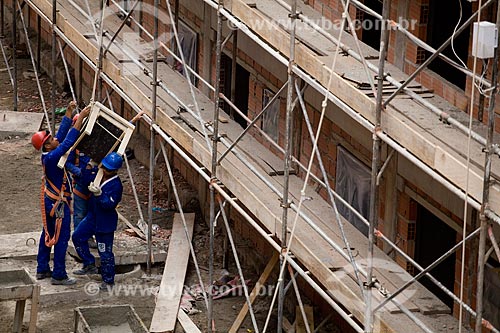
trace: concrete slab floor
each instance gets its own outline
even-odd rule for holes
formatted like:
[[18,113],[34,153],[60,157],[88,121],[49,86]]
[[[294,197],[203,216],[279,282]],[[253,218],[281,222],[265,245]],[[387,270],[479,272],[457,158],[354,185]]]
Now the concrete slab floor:
[[23,112],[5,111],[0,111],[0,137],[3,137],[11,135],[21,135],[32,134],[40,129],[44,114],[38,113]]

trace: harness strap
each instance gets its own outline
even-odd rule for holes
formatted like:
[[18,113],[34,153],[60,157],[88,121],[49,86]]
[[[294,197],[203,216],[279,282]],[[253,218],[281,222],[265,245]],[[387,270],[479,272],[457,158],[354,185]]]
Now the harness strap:
[[[42,178],[42,182],[40,194],[41,208],[43,227],[45,235],[45,244],[47,247],[51,247],[57,244],[59,237],[64,215],[64,204],[68,205],[72,214],[71,206],[67,199],[71,194],[65,191],[66,187],[67,177],[65,171],[64,174],[61,189],[59,189],[46,177],[45,166],[43,166],[44,175]],[[51,210],[49,215],[52,217],[56,216],[54,235],[51,237],[48,231],[47,222],[45,202],[45,195],[56,201]],[[52,191],[46,186],[46,182],[51,187]]]
[[85,200],[88,200],[89,199],[91,195],[90,194],[86,195],[84,194],[80,191],[74,187],[73,188],[73,193],[79,197]]

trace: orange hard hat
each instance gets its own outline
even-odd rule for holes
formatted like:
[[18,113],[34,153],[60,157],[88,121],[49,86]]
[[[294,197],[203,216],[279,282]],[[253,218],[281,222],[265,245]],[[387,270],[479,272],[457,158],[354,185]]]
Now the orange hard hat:
[[79,114],[76,114],[72,119],[72,124],[74,125],[76,122],[79,116]]
[[46,140],[51,136],[49,131],[40,131],[35,133],[34,133],[31,139],[31,142],[33,146],[36,150],[40,150],[43,146]]

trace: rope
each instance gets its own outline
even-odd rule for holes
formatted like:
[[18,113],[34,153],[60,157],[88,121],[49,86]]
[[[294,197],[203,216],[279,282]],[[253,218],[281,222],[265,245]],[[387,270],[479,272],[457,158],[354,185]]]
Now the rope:
[[[190,93],[192,97],[196,112],[199,118],[202,131],[206,141],[208,149],[211,153],[212,150],[211,143],[205,128],[198,103],[196,97],[188,70],[184,70],[185,77],[188,83],[190,89]],[[167,7],[172,23],[172,28],[179,52],[182,62],[184,69],[187,66],[180,41],[178,35],[177,28],[174,22],[174,17],[171,10],[171,6],[168,0],[166,0]],[[220,106],[215,106],[218,107]],[[217,152],[212,152],[215,153]]]
[[0,38],[0,47],[4,61],[6,65],[6,66],[9,76],[12,86],[14,86],[14,81],[13,76],[12,74],[10,65],[6,55],[2,41],[2,38]]
[[[475,94],[474,83],[471,87],[471,92],[470,111],[468,129],[467,151],[466,172],[466,185],[465,192],[464,211],[462,233],[463,237],[461,262],[460,285],[460,293],[459,316],[459,333],[462,333],[463,311],[464,278],[465,266],[465,258],[466,246],[465,241],[467,229],[467,219],[468,207],[469,185],[470,161],[471,140],[472,130],[472,125],[474,104]],[[472,81],[475,82],[476,76],[477,56],[474,54],[473,71]],[[481,16],[481,11],[478,12],[477,22],[480,22]],[[482,5],[482,0],[479,0],[479,10]],[[476,41],[476,47],[477,45],[477,39]]]
[[75,101],[77,100],[76,97],[73,86],[69,70],[63,51],[63,49],[60,41],[59,39],[57,40],[61,56],[67,77],[70,89],[72,95],[72,99]]
[[[102,51],[103,43],[104,21],[103,23],[106,7],[106,0],[103,0],[102,3],[101,17],[100,21],[99,44],[99,53],[103,52]],[[94,102],[97,88],[98,77],[99,78],[102,67],[102,57],[99,57],[97,65],[97,70],[96,68],[94,79],[92,93],[91,97],[90,102]]]
[[[296,214],[292,224],[292,228],[287,246],[283,255],[284,259],[281,265],[278,280],[268,313],[264,327],[262,332],[265,333],[269,322],[279,289],[279,285],[282,284],[284,272],[292,243],[295,236],[295,231],[298,219],[299,218],[303,203],[306,199],[305,191],[306,191],[317,147],[318,141],[322,126],[325,114],[328,98],[329,88],[332,82],[336,65],[337,58],[340,52],[340,43],[345,25],[345,20],[342,20],[341,28],[339,30],[339,35],[338,42],[330,70],[330,74],[327,87],[327,90],[324,95],[324,99],[322,102],[322,107],[321,114],[315,138],[314,137],[313,148],[307,169],[303,187],[301,191],[301,195]],[[357,268],[348,242],[345,236],[344,230],[341,221],[337,220],[344,239],[349,256],[354,267],[355,274],[361,289],[363,292],[361,281],[357,272]],[[347,11],[349,6],[350,0],[347,0],[346,6],[344,8],[343,16],[348,15]],[[336,209],[335,202],[333,204]]]
[[16,1],[17,4],[20,12],[20,16],[23,27],[23,30],[25,34],[26,40],[26,42],[30,56],[35,75],[36,80],[39,93],[46,120],[48,128],[50,129],[52,128],[50,122],[44,98],[43,93],[39,79],[39,75],[37,69],[37,67],[35,63],[30,41],[26,26],[22,9],[19,3],[19,1]]

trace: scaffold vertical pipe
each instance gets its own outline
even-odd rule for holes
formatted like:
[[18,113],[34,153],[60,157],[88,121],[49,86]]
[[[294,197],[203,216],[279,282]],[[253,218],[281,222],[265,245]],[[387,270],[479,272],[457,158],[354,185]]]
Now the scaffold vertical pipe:
[[[493,89],[491,93],[488,110],[488,120],[487,139],[485,154],[485,168],[483,182],[483,195],[480,213],[480,233],[478,255],[478,267],[476,301],[476,312],[475,333],[482,333],[483,317],[483,312],[484,308],[483,304],[484,288],[485,254],[487,231],[489,220],[485,213],[489,208],[489,197],[491,178],[491,167],[494,150],[494,144],[493,139],[495,124],[495,113],[496,97],[498,89],[498,72],[499,50],[497,45],[494,54],[494,58],[492,70],[492,85]],[[496,26],[500,28],[500,5],[497,1],[497,11]]]
[[151,86],[152,84],[152,95],[151,99],[152,105],[152,111],[151,109],[152,119],[150,129],[150,144],[149,177],[148,208],[148,223],[147,246],[148,250],[147,263],[147,273],[151,275],[152,251],[152,224],[153,202],[153,190],[155,159],[155,131],[153,126],[156,122],[157,110],[157,88],[158,84],[157,75],[158,70],[157,66],[158,56],[158,13],[159,0],[154,0],[154,15],[153,38],[153,69]]
[[[17,111],[18,107],[17,78],[17,19],[16,14],[17,12],[15,4],[16,0],[12,0],[12,33],[11,31],[12,37],[12,59],[13,65],[12,63],[13,71],[13,111]],[[8,64],[5,65],[9,66]]]
[[379,188],[377,184],[377,177],[379,170],[380,160],[381,140],[377,133],[381,131],[381,114],[383,106],[382,92],[384,80],[384,68],[390,27],[388,22],[390,11],[390,0],[383,0],[383,13],[381,23],[382,28],[381,32],[377,86],[375,125],[373,133],[373,150],[371,176],[370,205],[370,222],[368,236],[367,280],[365,284],[365,297],[366,301],[365,314],[365,332],[373,332],[373,313],[371,304],[372,298],[373,276],[373,253],[375,244],[375,237],[374,232],[377,225],[379,212]]
[[[104,55],[103,40],[103,36],[101,36],[100,44],[99,48],[98,63],[99,71],[102,71],[102,66]],[[102,101],[102,90],[103,82],[102,77],[98,74],[97,81],[98,79],[97,86],[96,97],[98,101]],[[100,1],[100,9],[103,14],[106,6],[105,1]],[[104,22],[101,20],[100,25],[104,25]],[[102,20],[105,16],[101,15]]]
[[[293,102],[294,76],[293,69],[295,54],[295,37],[296,29],[297,7],[297,0],[293,0],[291,5],[290,20],[291,24],[290,39],[290,55],[287,72],[288,76],[286,115],[285,123],[285,139],[284,170],[283,195],[281,204],[282,208],[282,228],[281,243],[282,249],[280,259],[280,264],[284,265],[287,243],[288,221],[288,211],[290,207],[289,198],[289,181],[291,162],[292,142],[293,108]],[[283,325],[283,312],[285,295],[284,286],[284,275],[279,277],[279,287],[277,327],[277,333],[281,333]]]
[[37,71],[40,72],[41,68],[41,19],[39,15],[37,15],[37,50],[36,59]]
[[[237,56],[238,34],[238,30],[234,30],[232,34],[232,53],[231,74],[231,86],[230,99],[232,103],[235,103],[236,87],[236,82],[237,60]],[[230,115],[231,119],[234,119],[234,110],[232,107],[230,110]]]
[[[0,0],[0,38],[4,38],[5,22],[4,13],[5,15],[4,6],[4,0]],[[7,64],[6,64],[7,66],[9,65]]]
[[55,121],[56,111],[56,88],[57,84],[56,71],[57,47],[56,45],[57,36],[55,26],[56,28],[57,12],[57,0],[53,0],[52,3],[52,44],[51,55],[52,69],[51,73],[52,77],[51,100],[51,105],[52,103],[51,110],[52,110],[51,117],[51,132],[55,134],[55,127],[56,119]]
[[208,332],[212,333],[214,328],[213,315],[213,297],[212,293],[214,262],[214,236],[215,214],[216,205],[214,184],[217,182],[217,149],[219,138],[219,108],[220,98],[219,94],[220,90],[220,84],[222,45],[222,34],[223,16],[221,11],[224,5],[224,0],[219,0],[217,8],[217,26],[216,49],[215,87],[214,98],[213,130],[212,137],[211,176],[209,188],[210,192],[210,223],[209,230],[210,238],[209,267],[209,300],[208,319]]

